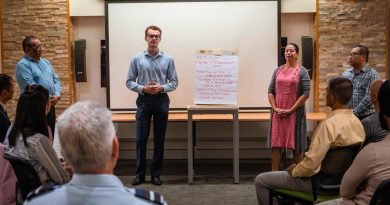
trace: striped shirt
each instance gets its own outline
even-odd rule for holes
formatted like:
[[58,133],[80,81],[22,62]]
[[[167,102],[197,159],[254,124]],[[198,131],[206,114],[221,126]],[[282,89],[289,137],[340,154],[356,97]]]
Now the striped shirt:
[[360,71],[359,73],[355,73],[353,68],[349,68],[341,74],[342,76],[351,80],[353,85],[353,95],[351,100],[349,103],[355,115],[359,117],[362,116],[369,115],[375,112],[375,110],[370,98],[370,86],[375,80],[379,79],[379,75],[376,70],[368,66],[368,62]]
[[54,150],[48,137],[43,135],[39,133],[34,134],[34,135],[27,137],[28,146],[25,145],[21,134],[17,137],[16,141],[15,146],[11,146],[7,145],[6,152],[7,153],[13,156],[22,158],[28,161],[34,168],[37,172],[43,184],[51,182],[63,184],[69,181],[70,179],[66,171],[62,167],[58,158]]

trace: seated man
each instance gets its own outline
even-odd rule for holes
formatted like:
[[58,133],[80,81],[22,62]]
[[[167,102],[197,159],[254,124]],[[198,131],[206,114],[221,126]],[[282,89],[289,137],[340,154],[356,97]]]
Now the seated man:
[[291,165],[286,171],[278,171],[262,173],[255,178],[255,183],[258,202],[261,205],[268,205],[269,197],[269,189],[280,188],[290,189],[312,193],[310,177],[319,172],[321,164],[328,150],[332,147],[346,146],[358,143],[363,141],[365,136],[364,130],[360,121],[349,108],[348,103],[352,96],[352,84],[349,79],[338,77],[330,80],[327,90],[327,96],[326,101],[328,106],[332,108],[332,112],[329,113],[326,119],[319,124],[312,137],[309,149],[304,158],[300,163]]
[[4,143],[4,142],[6,135],[8,129],[11,124],[10,120],[7,114],[6,107],[6,103],[12,99],[14,91],[14,86],[12,78],[8,75],[4,74],[0,74],[0,143]]
[[363,144],[363,147],[368,144],[372,142],[377,142],[382,140],[388,133],[388,131],[384,129],[380,126],[379,115],[379,109],[378,92],[384,81],[382,80],[375,80],[371,85],[370,89],[370,93],[371,101],[374,106],[375,110],[374,114],[373,114],[362,120],[363,128],[364,126],[366,136],[365,140]]
[[86,101],[76,103],[66,110],[58,119],[57,123],[58,133],[63,154],[65,158],[72,166],[74,173],[73,177],[69,183],[61,186],[44,186],[39,188],[28,196],[25,205],[37,205],[54,204],[62,205],[85,204],[103,205],[110,204],[167,204],[162,196],[156,193],[135,189],[128,188],[123,185],[119,178],[113,175],[113,170],[118,159],[119,151],[119,145],[112,120],[111,112],[107,109],[95,103]]
[[390,126],[390,82],[388,79],[380,88],[378,96],[379,100],[376,106],[377,111],[379,111],[380,120],[378,123],[387,131],[387,135],[384,138],[377,142],[368,144],[358,154],[350,167],[343,177],[340,189],[340,195],[342,198],[337,199],[320,203],[322,205],[332,205],[349,204],[353,205],[358,204],[369,204],[374,193],[374,192],[382,181],[390,178],[390,161],[388,157],[390,154],[390,135],[388,131]]

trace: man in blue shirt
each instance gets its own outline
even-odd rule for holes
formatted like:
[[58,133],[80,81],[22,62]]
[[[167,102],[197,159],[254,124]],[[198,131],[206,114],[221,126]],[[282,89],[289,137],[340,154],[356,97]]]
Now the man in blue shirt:
[[137,165],[136,176],[132,182],[132,185],[137,185],[145,182],[146,156],[146,147],[150,129],[151,120],[153,116],[154,149],[153,158],[151,166],[151,182],[156,185],[162,185],[160,177],[162,171],[165,135],[168,120],[169,102],[169,98],[166,92],[174,91],[178,85],[178,79],[175,68],[174,61],[169,55],[159,50],[158,46],[161,40],[161,36],[162,32],[160,28],[156,26],[148,26],[145,31],[145,39],[148,45],[146,50],[135,55],[131,60],[126,86],[131,90],[138,93],[138,97],[136,102],[137,106],[136,121],[136,157]]
[[370,86],[375,80],[379,79],[379,75],[376,70],[369,66],[368,62],[369,52],[368,47],[361,45],[356,45],[351,51],[349,58],[349,63],[352,67],[343,72],[341,76],[351,80],[353,84],[353,95],[351,100],[350,105],[353,110],[354,114],[361,120],[375,112],[374,106],[371,102],[370,97]]
[[20,94],[24,92],[25,88],[29,85],[38,84],[45,88],[49,91],[51,106],[52,104],[50,111],[47,116],[49,126],[50,126],[52,134],[54,135],[55,121],[56,121],[55,106],[60,99],[61,90],[61,86],[59,78],[49,61],[45,58],[41,58],[42,53],[45,49],[39,38],[34,36],[26,36],[22,43],[23,49],[25,54],[21,60],[16,64],[15,70],[15,74],[20,90]]

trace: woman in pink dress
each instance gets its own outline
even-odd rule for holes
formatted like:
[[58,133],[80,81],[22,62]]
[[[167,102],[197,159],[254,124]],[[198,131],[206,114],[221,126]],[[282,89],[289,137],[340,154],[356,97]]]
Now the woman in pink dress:
[[306,132],[306,127],[305,102],[308,99],[310,91],[310,78],[307,71],[304,67],[297,63],[297,59],[299,54],[299,47],[293,43],[289,43],[285,50],[285,55],[286,63],[275,70],[268,91],[268,96],[272,109],[270,131],[267,142],[269,147],[271,147],[272,167],[272,171],[277,171],[279,169],[282,153],[282,148],[293,149],[294,163],[300,162],[303,158],[304,152],[307,147]]

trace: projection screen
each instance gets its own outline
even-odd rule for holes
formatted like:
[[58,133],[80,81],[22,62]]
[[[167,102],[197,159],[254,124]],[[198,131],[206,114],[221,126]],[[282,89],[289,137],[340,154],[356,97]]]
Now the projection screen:
[[181,2],[137,1],[107,1],[106,2],[106,23],[107,63],[109,79],[109,86],[107,90],[107,104],[112,111],[136,110],[135,102],[138,94],[128,89],[125,84],[130,63],[132,56],[141,51],[146,50],[147,44],[144,38],[144,31],[148,25],[158,25],[162,30],[162,38],[159,48],[174,58],[180,86],[174,91],[169,93],[171,110],[182,109],[194,104],[195,68],[194,58],[196,50],[225,49],[237,49],[239,58],[238,104],[239,108],[262,108],[269,107],[267,94],[268,86],[274,70],[278,65],[280,30],[280,2],[276,0],[272,1],[191,1]]

